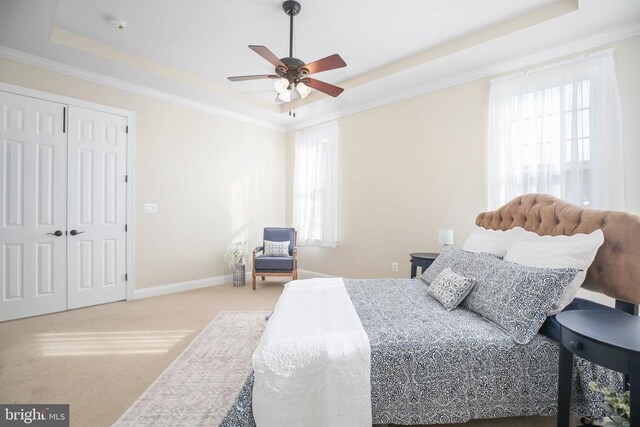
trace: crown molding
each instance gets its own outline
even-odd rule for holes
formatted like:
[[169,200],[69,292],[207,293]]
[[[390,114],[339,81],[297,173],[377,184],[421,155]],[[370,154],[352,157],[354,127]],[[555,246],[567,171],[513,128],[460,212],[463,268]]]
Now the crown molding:
[[369,102],[359,104],[334,113],[288,125],[285,129],[289,132],[296,131],[307,127],[319,125],[339,118],[430,93],[477,80],[515,71],[523,68],[595,48],[628,38],[640,35],[640,23],[622,26],[578,40],[562,44],[547,50],[500,63],[478,68],[435,81],[431,81]]
[[151,59],[84,36],[58,27],[54,26],[50,38],[51,42],[115,63],[152,74],[187,85],[215,96],[215,99],[224,99],[237,103],[258,107],[268,111],[280,113],[280,107],[272,102],[249,95],[238,92],[230,87],[223,85],[211,79],[202,77],[180,68],[176,68]]
[[270,122],[259,120],[249,116],[183,97],[148,87],[129,82],[45,58],[3,46],[0,46],[0,57],[17,62],[88,81],[110,87],[157,99],[166,102],[201,111],[221,117],[240,121],[265,128],[285,132],[285,128]]

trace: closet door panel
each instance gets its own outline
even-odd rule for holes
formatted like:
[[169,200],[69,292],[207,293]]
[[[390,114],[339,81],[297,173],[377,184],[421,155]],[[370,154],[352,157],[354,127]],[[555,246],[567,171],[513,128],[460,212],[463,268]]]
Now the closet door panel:
[[65,105],[0,91],[0,263],[0,321],[59,311],[67,309],[66,254],[66,215],[67,183],[66,177],[67,141],[64,124]]
[[79,233],[68,237],[69,308],[73,308],[126,299],[126,182],[126,154],[127,140],[126,129],[127,121],[126,117],[71,106],[69,117],[69,191],[68,214],[69,230]]

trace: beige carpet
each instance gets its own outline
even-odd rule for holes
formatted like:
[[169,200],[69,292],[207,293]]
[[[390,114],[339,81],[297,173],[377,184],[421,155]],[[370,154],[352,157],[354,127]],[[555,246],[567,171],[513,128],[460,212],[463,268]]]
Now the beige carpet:
[[[250,287],[238,288],[226,285],[170,295],[128,302],[120,302],[10,322],[0,323],[0,403],[70,403],[71,426],[109,426],[118,419],[171,363],[212,319],[221,311],[268,311],[272,309],[282,289],[282,283],[268,282],[260,283],[255,293]],[[475,421],[465,424],[473,426],[508,426],[539,427],[556,425],[554,418],[520,418],[514,419]]]
[[269,281],[260,284],[255,292],[248,286],[241,288],[225,285],[176,294],[127,302],[120,302],[8,322],[0,323],[0,403],[70,403],[71,426],[109,426],[114,423],[220,311],[271,311],[281,292],[283,282]]

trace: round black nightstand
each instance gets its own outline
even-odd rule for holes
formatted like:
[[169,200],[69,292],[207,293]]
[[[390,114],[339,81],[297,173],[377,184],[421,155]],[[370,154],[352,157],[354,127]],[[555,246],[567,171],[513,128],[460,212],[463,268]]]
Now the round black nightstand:
[[420,266],[422,273],[429,267],[439,254],[437,253],[411,253],[410,256],[411,270],[411,274],[410,278],[413,278],[417,276],[417,267]]
[[620,312],[577,310],[560,313],[555,317],[561,326],[558,396],[558,411],[557,426],[562,427],[568,426],[570,421],[570,413],[573,359],[574,354],[599,365],[627,374],[630,392],[630,427],[640,427],[640,317]]

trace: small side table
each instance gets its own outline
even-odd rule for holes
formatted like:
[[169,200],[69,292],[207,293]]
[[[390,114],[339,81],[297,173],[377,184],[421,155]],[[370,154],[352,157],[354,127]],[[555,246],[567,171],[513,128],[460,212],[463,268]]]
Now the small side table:
[[422,273],[432,264],[439,254],[437,253],[411,253],[410,256],[411,270],[411,274],[410,278],[415,278],[417,275],[417,267],[420,266]]
[[561,326],[561,336],[559,365],[558,408],[557,427],[569,427],[572,383],[573,356],[575,355],[610,369],[618,371],[628,375],[630,394],[630,427],[640,427],[640,317],[618,312],[576,310],[560,313],[555,317]]

